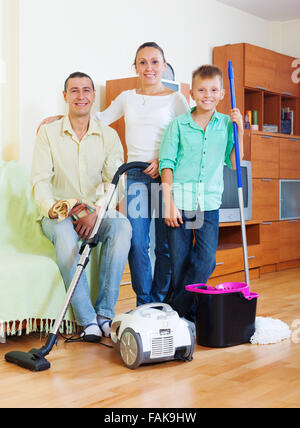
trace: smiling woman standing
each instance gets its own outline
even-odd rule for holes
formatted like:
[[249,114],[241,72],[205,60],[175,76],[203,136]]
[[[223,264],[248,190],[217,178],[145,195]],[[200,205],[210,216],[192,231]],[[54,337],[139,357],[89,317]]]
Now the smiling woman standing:
[[[133,288],[137,296],[137,305],[153,302],[159,302],[163,300],[168,291],[171,279],[170,258],[167,241],[167,228],[162,213],[162,193],[159,187],[161,181],[158,170],[159,164],[158,158],[161,139],[166,128],[175,117],[189,111],[189,106],[184,96],[180,93],[172,91],[163,85],[162,77],[167,65],[163,49],[154,42],[148,42],[141,45],[137,50],[134,62],[135,69],[140,79],[140,89],[136,89],[124,91],[117,97],[105,111],[96,113],[96,117],[102,124],[109,125],[124,116],[125,122],[125,136],[127,148],[128,162],[137,161],[149,162],[149,167],[143,171],[139,169],[132,169],[127,174],[126,206],[128,219],[131,223],[133,232],[129,260]],[[152,207],[155,211],[155,252],[156,258],[153,278],[149,254],[150,240],[150,224],[153,213]]]
[[[161,80],[167,65],[162,48],[153,42],[147,42],[140,46],[137,51],[134,62],[135,69],[140,79],[140,89],[127,90],[121,93],[106,110],[100,113],[96,113],[96,117],[105,124],[110,124],[124,116],[125,122],[125,137],[129,162],[136,161],[142,161],[150,164],[146,170],[134,169],[127,172],[127,185],[126,200],[127,214],[132,226],[133,233],[129,258],[129,263],[133,288],[137,296],[137,305],[153,302],[159,302],[163,300],[169,288],[171,278],[170,259],[167,240],[167,230],[162,213],[162,194],[159,188],[161,181],[158,170],[159,164],[158,160],[160,144],[163,133],[173,118],[189,110],[189,106],[184,96],[180,93],[172,91],[163,85]],[[150,240],[149,234],[151,218],[155,209],[155,252],[156,256],[153,279],[149,254]]]

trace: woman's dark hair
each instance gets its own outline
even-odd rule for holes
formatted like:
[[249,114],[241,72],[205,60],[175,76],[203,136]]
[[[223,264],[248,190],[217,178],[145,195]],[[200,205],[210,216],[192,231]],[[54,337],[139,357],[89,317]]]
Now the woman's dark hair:
[[139,51],[147,47],[151,47],[157,49],[161,52],[163,59],[164,62],[166,62],[166,61],[163,49],[156,43],[154,42],[145,42],[147,43],[143,43],[137,50],[135,58],[133,65],[135,66],[136,64],[137,54],[138,56]]
[[74,78],[87,78],[91,80],[93,90],[95,90],[95,89],[94,83],[90,76],[82,72],[75,72],[71,74],[70,74],[68,78],[66,80],[64,84],[64,92],[68,91],[67,90],[67,84],[69,80],[69,79]]

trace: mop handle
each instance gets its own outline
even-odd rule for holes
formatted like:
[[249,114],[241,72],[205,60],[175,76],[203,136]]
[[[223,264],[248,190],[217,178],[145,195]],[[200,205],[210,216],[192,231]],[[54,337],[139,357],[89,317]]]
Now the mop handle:
[[[238,187],[242,189],[242,179],[241,174],[240,157],[239,146],[238,129],[237,125],[234,121],[233,124],[234,139],[235,155],[236,163],[237,177]],[[228,61],[228,72],[230,87],[231,101],[231,105],[232,109],[236,108],[235,90],[234,83],[234,74],[233,70],[232,61]]]
[[[247,242],[245,222],[244,215],[244,209],[243,192],[241,171],[240,160],[239,146],[238,129],[237,124],[233,121],[234,143],[235,150],[236,168],[237,175],[238,193],[239,205],[240,211],[241,225],[242,237],[243,251],[244,267],[245,277],[245,281],[249,286],[250,284],[249,267],[247,246]],[[232,109],[236,108],[235,94],[234,79],[234,74],[233,70],[232,61],[228,61],[228,73],[230,86],[231,102]]]

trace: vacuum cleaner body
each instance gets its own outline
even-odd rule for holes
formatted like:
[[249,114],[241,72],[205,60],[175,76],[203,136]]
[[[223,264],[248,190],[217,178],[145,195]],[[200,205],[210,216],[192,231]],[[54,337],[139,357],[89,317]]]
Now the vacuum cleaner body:
[[111,330],[111,338],[115,347],[120,353],[123,361],[126,366],[131,369],[135,369],[142,364],[166,361],[177,359],[191,362],[194,349],[194,336],[191,328],[187,322],[179,317],[178,313],[173,310],[168,304],[160,303],[153,303],[140,306],[128,312],[115,317],[112,323]]

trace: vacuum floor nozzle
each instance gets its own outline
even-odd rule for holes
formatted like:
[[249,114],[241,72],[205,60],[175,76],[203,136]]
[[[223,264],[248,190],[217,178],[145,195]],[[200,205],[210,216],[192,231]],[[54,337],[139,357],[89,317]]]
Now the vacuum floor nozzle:
[[37,371],[35,372],[46,370],[50,368],[50,364],[48,360],[41,355],[39,355],[39,349],[32,349],[28,352],[16,351],[8,352],[5,356],[6,361],[16,364],[24,368],[33,371]]

